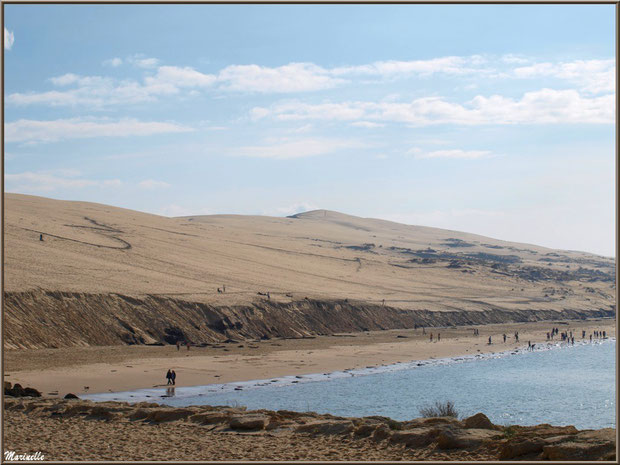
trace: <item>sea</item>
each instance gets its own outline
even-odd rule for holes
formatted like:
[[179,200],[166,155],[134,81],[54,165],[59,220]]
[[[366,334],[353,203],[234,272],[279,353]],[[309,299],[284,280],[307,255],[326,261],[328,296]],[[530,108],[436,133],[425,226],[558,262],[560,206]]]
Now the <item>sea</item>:
[[147,401],[174,406],[209,405],[244,406],[249,410],[256,409],[310,411],[349,417],[380,415],[402,421],[420,417],[420,409],[438,402],[452,401],[462,418],[482,411],[497,425],[534,425],[544,423],[555,425],[573,425],[579,429],[595,429],[616,426],[616,339],[591,342],[577,342],[573,345],[558,343],[537,344],[534,351],[525,348],[496,353],[409,362],[361,369],[222,384],[189,387],[141,389],[137,391],[83,395],[79,397],[96,401],[114,400],[132,402]]

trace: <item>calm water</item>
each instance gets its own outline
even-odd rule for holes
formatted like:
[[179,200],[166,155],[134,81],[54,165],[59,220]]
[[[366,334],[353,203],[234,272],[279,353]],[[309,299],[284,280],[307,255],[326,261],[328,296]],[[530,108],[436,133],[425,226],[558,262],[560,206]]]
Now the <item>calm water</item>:
[[533,352],[515,351],[487,356],[473,356],[402,364],[358,370],[219,385],[176,388],[173,397],[165,397],[166,389],[152,389],[121,393],[94,394],[81,397],[97,400],[151,401],[177,406],[206,404],[213,405],[242,405],[250,409],[313,411],[343,416],[383,415],[399,420],[406,420],[418,417],[420,408],[436,401],[452,400],[461,414],[467,416],[482,411],[495,423],[528,425],[546,423],[557,425],[574,425],[579,428],[615,427],[615,379],[616,341],[612,340],[598,343],[569,346],[549,346]]

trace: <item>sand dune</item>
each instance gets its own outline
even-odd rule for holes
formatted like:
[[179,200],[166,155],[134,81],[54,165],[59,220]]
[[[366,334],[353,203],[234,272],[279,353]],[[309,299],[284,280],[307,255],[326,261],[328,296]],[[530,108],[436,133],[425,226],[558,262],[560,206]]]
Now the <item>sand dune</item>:
[[[5,194],[5,275],[7,338],[14,347],[33,346],[19,342],[37,338],[35,346],[45,346],[45,332],[35,336],[34,327],[53,329],[58,326],[123,327],[114,317],[121,306],[113,303],[118,298],[134,309],[149,307],[141,302],[157,299],[175,299],[171,306],[206,305],[209,309],[228,308],[236,316],[243,308],[248,320],[260,320],[258,306],[291,305],[280,310],[291,314],[306,312],[305,301],[361,303],[389,308],[385,313],[406,310],[441,312],[500,312],[547,311],[612,312],[615,307],[615,260],[581,252],[558,251],[531,245],[512,243],[460,232],[355,217],[325,210],[304,213],[288,218],[229,215],[169,218],[93,203],[62,201],[17,194]],[[159,333],[135,336],[136,323],[131,323],[135,338],[98,343],[147,342],[160,339],[161,330],[175,326],[174,318],[164,315]],[[111,310],[98,315],[100,304],[80,306],[89,299],[109,302]],[[186,319],[178,324],[198,326],[196,332],[204,329]],[[216,320],[222,322],[230,315],[219,312]]]

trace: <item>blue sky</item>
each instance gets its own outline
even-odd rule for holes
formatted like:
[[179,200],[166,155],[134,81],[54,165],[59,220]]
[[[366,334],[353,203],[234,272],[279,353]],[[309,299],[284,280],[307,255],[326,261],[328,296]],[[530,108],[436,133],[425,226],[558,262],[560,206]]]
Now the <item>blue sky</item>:
[[4,5],[5,191],[103,203],[170,216],[224,213],[285,215],[321,207],[355,215],[478,233],[509,240],[615,256],[615,30],[613,5]]

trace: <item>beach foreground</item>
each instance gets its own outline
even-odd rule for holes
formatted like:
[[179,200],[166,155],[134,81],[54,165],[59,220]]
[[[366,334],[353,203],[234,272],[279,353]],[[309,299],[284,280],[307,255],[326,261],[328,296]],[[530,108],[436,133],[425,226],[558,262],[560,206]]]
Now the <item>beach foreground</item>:
[[[615,337],[615,320],[609,319],[578,321],[555,321],[460,327],[378,331],[296,339],[280,339],[228,342],[205,347],[177,348],[171,345],[153,346],[76,347],[61,349],[5,350],[5,380],[25,386],[36,386],[44,395],[61,397],[70,392],[76,394],[126,391],[145,388],[165,387],[167,369],[174,369],[177,374],[176,386],[180,387],[265,379],[290,375],[301,375],[336,371],[405,362],[504,351],[521,347],[527,347],[528,343],[546,343],[546,333],[556,326],[561,332],[573,331],[576,342],[581,341],[581,332],[586,330],[586,340],[593,331],[605,331],[607,337]],[[519,332],[519,343],[514,340],[514,332]],[[474,327],[478,329],[480,336],[473,336]],[[492,345],[488,344],[488,337],[492,337]],[[558,342],[560,336],[556,336],[553,342]],[[431,332],[435,338],[430,342]],[[503,334],[508,336],[505,344]],[[436,341],[439,333],[442,340]]]
[[573,426],[556,427],[548,425],[525,427],[515,426],[505,427],[494,425],[481,413],[460,421],[453,418],[422,418],[401,422],[382,417],[346,418],[309,412],[271,411],[246,411],[242,408],[200,406],[183,408],[167,407],[152,403],[129,404],[118,402],[94,403],[90,401],[41,398],[35,399],[13,398],[6,396],[5,401],[5,449],[19,454],[40,452],[49,460],[193,460],[214,461],[237,460],[525,460],[615,460],[615,429],[577,431]]

